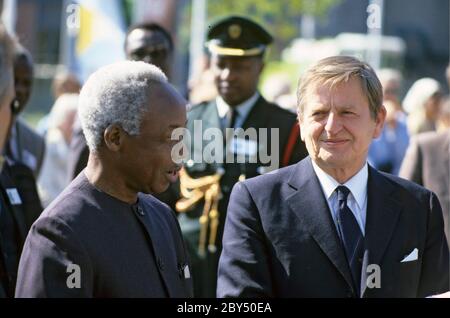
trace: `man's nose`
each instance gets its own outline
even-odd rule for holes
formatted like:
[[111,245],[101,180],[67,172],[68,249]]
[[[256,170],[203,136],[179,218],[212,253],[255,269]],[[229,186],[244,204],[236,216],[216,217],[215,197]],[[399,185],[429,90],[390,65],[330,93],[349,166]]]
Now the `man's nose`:
[[225,80],[229,81],[233,80],[234,76],[234,72],[233,71],[230,67],[225,67],[221,72],[220,76],[221,80]]
[[329,134],[333,135],[339,132],[342,127],[342,124],[340,119],[338,115],[337,116],[334,112],[330,112],[328,115],[327,119],[326,117],[325,129]]

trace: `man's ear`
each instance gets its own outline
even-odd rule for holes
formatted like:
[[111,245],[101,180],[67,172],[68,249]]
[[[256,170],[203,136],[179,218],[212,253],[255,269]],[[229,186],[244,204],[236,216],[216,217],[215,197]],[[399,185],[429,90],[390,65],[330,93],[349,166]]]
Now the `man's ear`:
[[305,137],[304,137],[306,133],[306,132],[303,131],[303,126],[302,124],[303,120],[303,116],[298,109],[297,116],[297,120],[299,125],[300,131],[300,137],[303,142],[305,142]]
[[107,127],[104,132],[104,142],[106,147],[110,150],[116,152],[120,150],[122,148],[124,140],[125,134],[126,133],[120,125],[116,124],[112,124]]
[[379,110],[375,120],[375,128],[373,136],[373,138],[377,138],[381,135],[384,125],[386,117],[387,112],[385,106],[381,104],[381,108]]

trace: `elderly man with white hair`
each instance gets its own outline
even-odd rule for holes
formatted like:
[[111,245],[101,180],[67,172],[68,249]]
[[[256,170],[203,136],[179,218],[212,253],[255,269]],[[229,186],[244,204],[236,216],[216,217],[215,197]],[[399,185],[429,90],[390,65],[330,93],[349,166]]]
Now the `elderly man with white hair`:
[[50,205],[33,225],[27,238],[20,261],[16,297],[188,297],[193,294],[187,255],[175,215],[168,207],[149,194],[162,192],[176,179],[179,166],[172,161],[171,150],[177,141],[171,138],[173,129],[186,126],[186,102],[168,82],[164,74],[155,66],[141,62],[126,61],[103,67],[92,75],[81,90],[79,101],[79,113],[83,130],[90,150],[90,155],[87,167]]

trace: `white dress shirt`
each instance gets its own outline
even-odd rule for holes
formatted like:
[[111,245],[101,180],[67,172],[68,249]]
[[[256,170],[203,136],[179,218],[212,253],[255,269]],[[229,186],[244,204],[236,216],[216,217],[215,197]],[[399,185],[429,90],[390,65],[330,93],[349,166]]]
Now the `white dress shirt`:
[[343,184],[338,183],[335,179],[322,170],[319,166],[312,161],[313,168],[318,178],[330,209],[334,222],[337,228],[337,217],[339,206],[337,195],[335,191],[338,186],[343,185],[347,187],[350,191],[347,200],[347,205],[354,215],[357,221],[363,235],[365,235],[365,228],[367,209],[367,193],[368,171],[368,166],[367,161],[356,175]]
[[[240,128],[243,124],[256,102],[260,96],[257,91],[253,96],[248,99],[240,104],[234,106],[234,110],[237,111],[235,123],[235,128]],[[219,117],[220,117],[222,128],[229,127],[230,122],[228,121],[232,119],[227,117],[229,111],[231,107],[219,96],[216,99],[216,103]]]

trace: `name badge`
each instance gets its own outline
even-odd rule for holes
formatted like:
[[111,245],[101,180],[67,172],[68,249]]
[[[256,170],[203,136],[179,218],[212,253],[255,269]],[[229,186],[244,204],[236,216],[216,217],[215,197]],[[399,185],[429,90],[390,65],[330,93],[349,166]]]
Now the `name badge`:
[[22,203],[20,196],[16,188],[8,188],[10,189],[6,189],[7,194],[10,202],[12,205],[21,205]]
[[190,272],[189,267],[187,264],[184,268],[183,272],[184,276],[185,279],[189,279],[190,277]]
[[257,152],[258,143],[257,142],[253,140],[248,140],[239,138],[235,138],[231,141],[230,146],[230,151],[235,154],[243,156],[247,156],[251,157],[256,156]]

